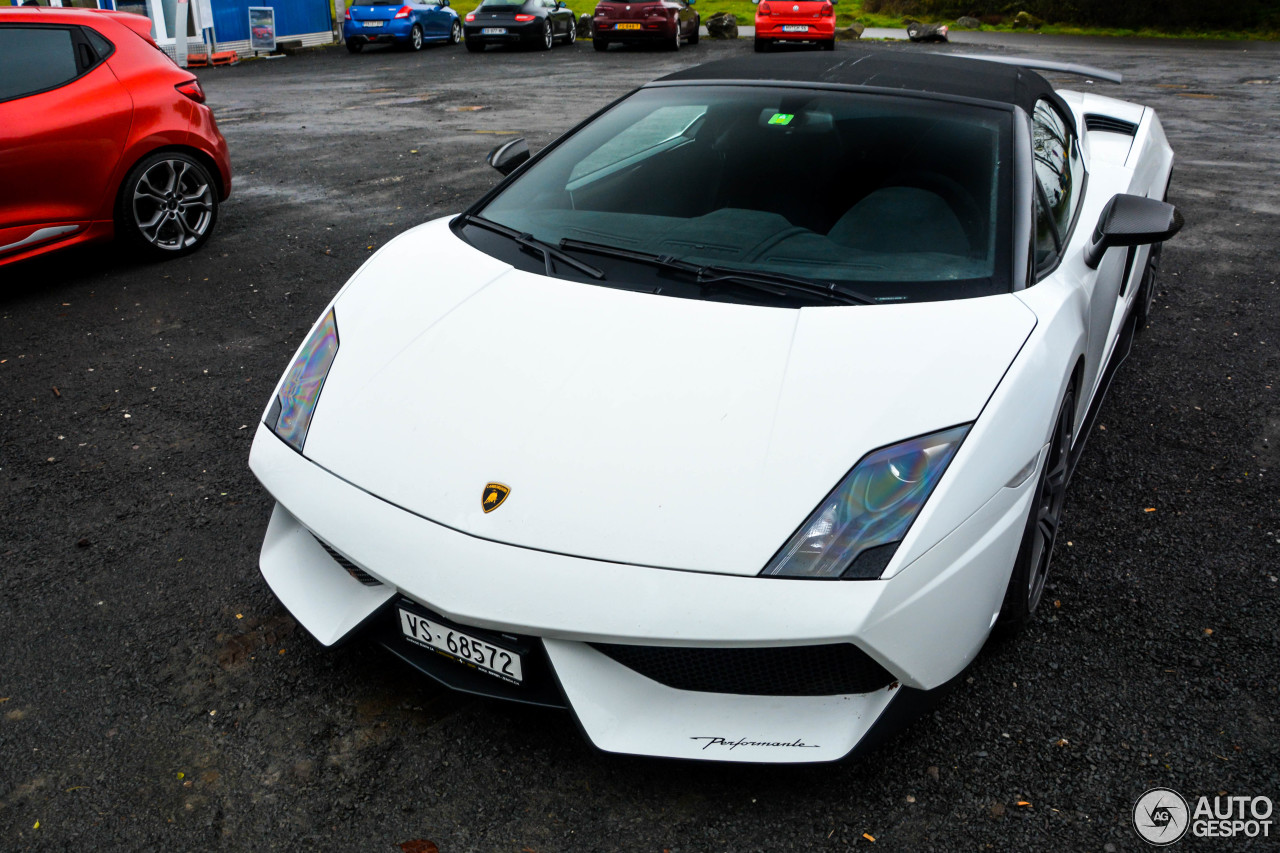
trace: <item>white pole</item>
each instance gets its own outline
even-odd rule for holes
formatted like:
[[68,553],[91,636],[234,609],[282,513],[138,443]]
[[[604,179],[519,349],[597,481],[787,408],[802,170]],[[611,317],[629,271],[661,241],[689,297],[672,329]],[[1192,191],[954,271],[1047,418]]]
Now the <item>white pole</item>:
[[177,0],[175,19],[176,18],[174,31],[176,60],[179,67],[186,68],[188,51],[187,34],[190,10],[187,0]]

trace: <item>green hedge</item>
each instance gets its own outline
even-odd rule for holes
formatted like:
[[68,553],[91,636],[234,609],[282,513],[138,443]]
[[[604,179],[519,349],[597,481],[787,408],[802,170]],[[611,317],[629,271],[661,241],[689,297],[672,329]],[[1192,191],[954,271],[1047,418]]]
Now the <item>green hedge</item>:
[[1011,18],[1023,10],[1048,23],[1127,28],[1151,27],[1170,30],[1275,28],[1280,25],[1280,0],[1027,0],[1011,3],[1007,0],[863,0],[863,10],[867,12],[919,17],[925,20],[945,21],[967,14],[980,19]]

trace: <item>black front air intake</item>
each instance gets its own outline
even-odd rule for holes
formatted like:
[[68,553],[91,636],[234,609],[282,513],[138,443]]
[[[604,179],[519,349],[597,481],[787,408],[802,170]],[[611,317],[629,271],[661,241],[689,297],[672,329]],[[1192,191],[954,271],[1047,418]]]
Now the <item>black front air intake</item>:
[[1100,131],[1121,134],[1131,137],[1135,136],[1138,128],[1137,124],[1113,117],[1099,114],[1085,114],[1085,126],[1088,131]]
[[343,555],[317,537],[317,541],[329,555],[336,562],[354,578],[362,584],[368,586],[380,586],[381,582],[370,575]]
[[592,647],[621,664],[661,684],[683,690],[715,693],[774,696],[819,696],[869,693],[887,686],[894,680],[890,673],[854,645],[846,643],[791,647],[739,648],[684,648],[592,643]]

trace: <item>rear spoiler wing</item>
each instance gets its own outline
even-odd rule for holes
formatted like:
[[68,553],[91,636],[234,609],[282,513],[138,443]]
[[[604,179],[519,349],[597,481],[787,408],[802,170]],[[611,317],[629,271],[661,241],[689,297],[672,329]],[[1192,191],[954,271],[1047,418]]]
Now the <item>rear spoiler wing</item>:
[[979,54],[950,54],[953,56],[1022,67],[1037,70],[1053,71],[1098,79],[1120,84],[1124,80],[1121,74],[1086,65],[1034,58]]

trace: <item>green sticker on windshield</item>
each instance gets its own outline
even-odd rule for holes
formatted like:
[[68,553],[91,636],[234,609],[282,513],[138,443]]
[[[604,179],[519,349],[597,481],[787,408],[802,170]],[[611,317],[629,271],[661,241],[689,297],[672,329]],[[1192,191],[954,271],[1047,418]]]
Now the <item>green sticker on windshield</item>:
[[776,113],[768,121],[768,125],[789,125],[794,118],[794,114]]

